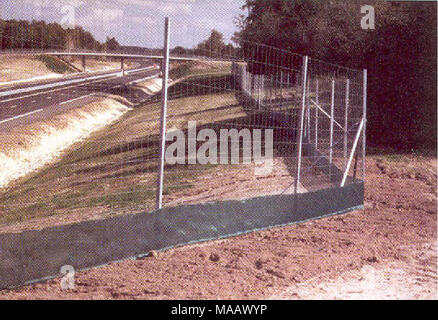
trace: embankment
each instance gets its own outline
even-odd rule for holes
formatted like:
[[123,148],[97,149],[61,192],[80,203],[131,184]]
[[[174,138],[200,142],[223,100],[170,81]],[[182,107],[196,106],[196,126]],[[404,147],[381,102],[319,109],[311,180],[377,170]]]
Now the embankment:
[[81,107],[56,116],[49,120],[37,122],[27,126],[14,128],[4,133],[0,133],[0,142],[1,146],[0,153],[0,188],[5,188],[13,181],[41,168],[57,159],[63,152],[74,144],[86,138],[94,132],[99,130],[112,123],[129,110],[129,107],[122,103],[111,98],[103,97],[96,101],[85,105]]

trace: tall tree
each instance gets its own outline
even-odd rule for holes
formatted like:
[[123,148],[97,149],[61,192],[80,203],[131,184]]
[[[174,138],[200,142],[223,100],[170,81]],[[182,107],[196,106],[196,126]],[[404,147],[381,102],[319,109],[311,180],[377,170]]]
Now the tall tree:
[[[388,2],[373,0],[344,1],[338,0],[323,1],[315,0],[247,0],[242,9],[248,10],[248,16],[238,19],[239,32],[235,34],[234,40],[242,47],[246,57],[255,60],[254,55],[264,58],[269,57],[272,65],[280,65],[288,63],[283,54],[273,54],[265,49],[254,51],[254,43],[260,43],[315,57],[329,62],[360,69],[365,68],[369,69],[369,141],[381,145],[388,145],[406,148],[413,148],[436,140],[436,3],[412,3]],[[373,5],[376,13],[376,30],[362,30],[361,25],[361,5]],[[253,71],[264,73],[271,71],[256,64]]]
[[116,51],[120,49],[120,45],[114,37],[111,38],[109,37],[108,36],[105,44],[108,51]]
[[201,55],[212,57],[216,57],[221,55],[226,49],[226,46],[224,42],[224,38],[223,34],[216,30],[212,30],[210,35],[208,39],[200,43],[195,50],[196,54]]
[[[0,20],[0,49],[77,49],[101,50],[102,44],[94,38],[92,34],[81,27],[76,27],[72,29],[65,29],[58,23],[47,23],[43,21],[32,21],[32,22],[21,20]],[[113,48],[118,49],[119,45],[113,37],[108,45]]]

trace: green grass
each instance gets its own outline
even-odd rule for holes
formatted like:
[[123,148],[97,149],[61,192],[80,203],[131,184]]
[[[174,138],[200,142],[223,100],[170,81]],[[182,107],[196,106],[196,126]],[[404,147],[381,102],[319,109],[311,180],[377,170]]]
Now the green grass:
[[[79,210],[81,212],[99,212],[103,209],[114,213],[127,210],[131,212],[154,210],[158,157],[158,143],[160,103],[152,103],[137,108],[129,112],[114,124],[94,134],[85,141],[76,144],[67,151],[57,163],[46,167],[19,180],[7,190],[0,194],[0,223],[11,223],[37,217],[50,216]],[[197,120],[200,126],[215,123],[219,121],[229,121],[235,116],[245,115],[239,106],[236,106],[235,94],[226,92],[181,98],[169,101],[169,116],[168,127],[186,128],[188,120]],[[166,166],[164,197],[170,196],[194,187],[196,180],[203,175],[216,170],[220,170],[221,166],[212,165],[206,166],[197,165],[177,166]]]
[[224,75],[231,74],[231,63],[220,63],[209,65],[204,66],[197,62],[188,62],[180,64],[175,67],[171,68],[169,75],[171,79],[176,80],[185,78],[190,77],[200,77],[210,75]]
[[44,63],[47,68],[53,72],[61,74],[72,73],[76,72],[73,68],[64,62],[55,57],[43,55],[37,57],[38,60]]
[[170,70],[169,74],[170,78],[175,79],[179,79],[184,77],[190,74],[193,68],[191,63],[184,63]]
[[[155,192],[158,163],[160,103],[154,102],[136,108],[126,114],[115,123],[93,134],[85,141],[76,144],[66,151],[57,163],[45,167],[15,182],[5,191],[0,193],[0,223],[11,223],[28,219],[72,212],[95,212],[99,213],[103,210],[110,213],[148,211],[153,210],[155,205]],[[182,65],[178,72],[180,76],[189,78],[170,89],[170,93],[184,89],[188,97],[170,99],[168,107],[169,115],[168,128],[186,129],[189,120],[196,120],[199,126],[216,126],[221,127],[223,123],[229,123],[247,115],[239,105],[233,91],[217,88],[229,88],[229,73],[222,66],[201,70],[191,63],[188,67]],[[164,198],[179,195],[196,186],[196,181],[203,175],[223,169],[221,165],[176,165],[166,166],[165,173]],[[210,85],[215,81],[219,84],[215,90],[206,89],[205,80]],[[216,77],[211,74],[216,73]]]

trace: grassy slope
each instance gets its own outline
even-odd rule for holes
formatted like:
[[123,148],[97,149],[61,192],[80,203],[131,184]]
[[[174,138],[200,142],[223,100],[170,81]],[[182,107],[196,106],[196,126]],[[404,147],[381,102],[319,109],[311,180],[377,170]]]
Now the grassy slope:
[[48,69],[55,73],[63,74],[70,73],[75,73],[76,71],[66,63],[62,61],[55,57],[49,56],[38,56],[37,59],[38,60],[44,63]]
[[59,59],[55,57],[39,56],[13,56],[5,55],[0,62],[0,83],[7,84],[9,82],[29,80],[36,77],[47,77],[57,76],[53,74],[63,74],[75,72],[75,70]]
[[[77,144],[66,153],[59,162],[18,181],[5,192],[0,193],[0,223],[22,221],[30,218],[71,212],[74,208],[80,208],[88,211],[102,208],[114,211],[123,210],[153,210],[158,159],[158,142],[160,107],[159,103],[150,103],[137,108],[128,113],[113,125],[96,133],[84,142]],[[245,114],[237,104],[233,91],[222,90],[229,86],[228,78],[219,76],[216,80],[209,78],[208,82],[215,81],[218,89],[214,90],[201,84],[205,77],[200,77],[201,85],[180,83],[171,88],[170,96],[178,96],[185,92],[188,97],[174,99],[169,102],[169,113],[168,128],[185,128],[188,120],[197,120],[199,125],[222,121],[228,122]],[[191,186],[191,181],[204,172],[214,170],[216,166],[186,166],[184,170],[180,166],[166,167],[166,176],[165,195]],[[193,68],[185,71],[187,75],[200,71]],[[216,70],[203,70],[208,73]]]
[[169,73],[170,78],[175,80],[178,79],[182,79],[188,77],[195,78],[200,76],[211,75],[225,75],[230,74],[231,70],[231,63],[225,62],[190,62],[188,63],[182,63],[172,67]]

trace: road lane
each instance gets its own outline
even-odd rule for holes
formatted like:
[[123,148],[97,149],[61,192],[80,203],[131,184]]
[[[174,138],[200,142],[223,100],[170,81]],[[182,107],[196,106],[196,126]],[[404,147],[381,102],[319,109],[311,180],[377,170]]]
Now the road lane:
[[[88,78],[113,74],[122,72],[122,70],[115,70],[101,71],[93,72],[77,73],[66,75],[61,78],[51,79],[37,80],[15,84],[4,84],[0,86],[0,97],[6,92],[12,90],[31,88],[36,86],[45,85],[56,84],[60,82],[67,81],[84,79]],[[135,69],[126,69],[125,72],[126,74],[133,73],[140,71],[144,71],[145,68],[153,67],[155,65],[150,61],[142,61],[138,63]]]
[[131,82],[159,74],[159,69],[151,69],[136,71],[123,77],[119,75],[107,78],[89,81],[83,83],[43,90],[30,93],[24,93],[21,95],[15,95],[11,97],[0,97],[0,122],[9,119],[30,113],[36,110],[59,106],[73,100],[77,100],[83,97],[87,97],[96,93],[104,93],[120,95],[134,103],[138,103],[148,97],[138,92],[133,92],[128,86]]

